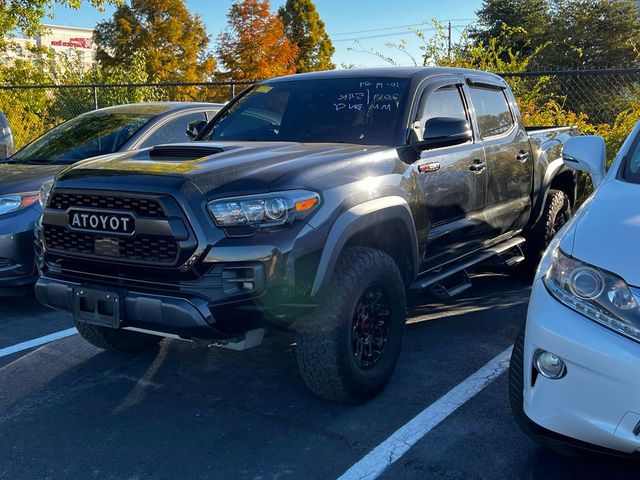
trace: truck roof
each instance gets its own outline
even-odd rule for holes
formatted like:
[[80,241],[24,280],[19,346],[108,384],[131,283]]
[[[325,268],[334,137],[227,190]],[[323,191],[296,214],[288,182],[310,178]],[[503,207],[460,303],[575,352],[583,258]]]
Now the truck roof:
[[419,67],[384,67],[353,69],[334,70],[290,75],[267,80],[262,83],[273,83],[286,81],[346,78],[381,77],[422,79],[433,76],[447,74],[483,76],[489,79],[498,80],[502,83],[505,81],[499,76],[485,71],[461,68],[445,67]]

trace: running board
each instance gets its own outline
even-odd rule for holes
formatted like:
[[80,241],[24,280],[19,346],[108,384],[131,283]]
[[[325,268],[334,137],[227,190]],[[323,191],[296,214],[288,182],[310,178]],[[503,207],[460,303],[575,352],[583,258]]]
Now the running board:
[[[423,290],[452,276],[482,262],[520,246],[526,241],[521,237],[515,237],[504,242],[487,249],[467,260],[461,260],[454,264],[437,271],[428,273],[424,276],[414,281],[410,286],[410,290]],[[520,255],[516,255],[516,260],[515,264],[525,259]]]
[[472,284],[466,269],[452,275],[443,281],[434,283],[430,287],[431,292],[440,299],[446,301],[460,294],[470,288],[471,288]]

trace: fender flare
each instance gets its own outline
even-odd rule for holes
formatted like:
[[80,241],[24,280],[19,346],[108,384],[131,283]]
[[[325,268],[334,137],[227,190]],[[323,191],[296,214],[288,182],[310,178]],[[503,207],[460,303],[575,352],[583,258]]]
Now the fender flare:
[[543,177],[537,197],[532,209],[530,227],[532,227],[539,222],[544,210],[544,208],[551,184],[556,176],[564,171],[575,172],[564,164],[562,157],[561,157],[554,160],[549,163]]
[[367,201],[351,208],[337,218],[330,230],[319,262],[311,292],[312,297],[317,296],[323,289],[333,273],[340,254],[347,243],[353,236],[369,227],[391,220],[398,220],[403,222],[407,228],[410,238],[410,246],[412,261],[412,277],[417,274],[419,266],[418,244],[417,235],[412,213],[405,199],[398,196],[392,196]]

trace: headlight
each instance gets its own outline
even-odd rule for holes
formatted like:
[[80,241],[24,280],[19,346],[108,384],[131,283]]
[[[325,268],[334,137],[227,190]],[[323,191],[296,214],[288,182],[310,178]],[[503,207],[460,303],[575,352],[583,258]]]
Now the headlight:
[[48,180],[43,183],[39,191],[39,202],[42,208],[47,208],[48,200],[54,184],[54,180]]
[[565,255],[559,248],[554,251],[552,264],[543,280],[551,294],[556,297],[559,301],[590,319],[634,340],[640,341],[640,309],[636,300],[625,281],[621,277]]
[[217,225],[221,227],[240,226],[250,226],[262,228],[284,225],[309,216],[320,204],[320,198],[317,193],[303,190],[287,191],[214,200],[208,203],[208,209]]
[[38,201],[38,194],[34,192],[24,193],[0,196],[0,215],[11,213],[28,206]]

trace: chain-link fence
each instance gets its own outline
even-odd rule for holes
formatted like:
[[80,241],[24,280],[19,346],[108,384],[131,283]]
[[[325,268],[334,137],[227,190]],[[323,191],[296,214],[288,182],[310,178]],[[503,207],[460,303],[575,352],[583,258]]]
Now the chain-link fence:
[[0,86],[0,108],[4,108],[4,112],[7,117],[14,136],[16,147],[20,148],[54,126],[85,112],[105,107],[129,103],[164,101],[195,101],[219,103],[225,103],[252,82],[207,82],[203,83],[121,84],[73,85],[50,85]]
[[519,82],[517,90],[521,92],[525,89],[538,89],[536,96],[542,99],[554,99],[567,111],[586,114],[590,123],[595,124],[612,124],[620,112],[640,103],[640,69],[604,69],[602,70],[578,70],[513,73],[501,75],[510,83]]
[[[4,108],[15,137],[16,146],[20,147],[59,123],[90,110],[120,104],[153,101],[191,101],[226,102],[251,82],[209,82],[202,83],[124,84],[90,85],[74,85],[0,86],[0,108]],[[534,91],[537,101],[542,104],[549,99],[554,100],[566,110],[587,115],[590,124],[612,124],[619,113],[635,104],[640,104],[640,69],[609,69],[605,70],[585,70],[508,73],[502,75],[512,86],[516,95],[527,96]]]

